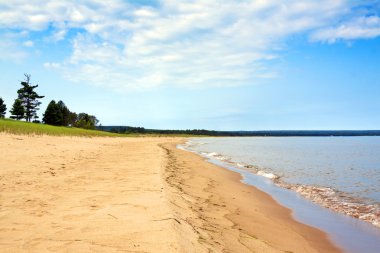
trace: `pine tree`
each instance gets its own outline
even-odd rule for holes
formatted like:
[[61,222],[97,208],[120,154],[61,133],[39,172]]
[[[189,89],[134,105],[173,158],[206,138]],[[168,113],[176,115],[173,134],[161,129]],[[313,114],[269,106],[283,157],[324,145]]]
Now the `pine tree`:
[[15,99],[15,101],[11,110],[10,111],[11,114],[10,118],[18,120],[20,120],[24,118],[25,112],[24,108],[22,104],[22,101],[18,99]]
[[33,90],[39,86],[37,85],[31,85],[30,80],[30,75],[26,74],[24,74],[26,78],[26,80],[21,82],[22,88],[21,88],[17,91],[18,95],[18,99],[21,100],[23,106],[25,111],[25,118],[27,122],[30,122],[32,118],[36,118],[38,108],[41,103],[37,100],[44,97],[37,94],[37,93]]
[[5,104],[4,103],[3,99],[0,97],[0,118],[4,118],[5,116],[6,111],[7,109]]
[[53,99],[48,105],[44,114],[43,118],[43,122],[46,124],[58,126],[61,125],[63,116],[59,106],[58,105]]
[[62,115],[62,116],[60,124],[62,126],[68,126],[70,122],[70,112],[66,105],[65,105],[63,101],[58,101],[57,105]]

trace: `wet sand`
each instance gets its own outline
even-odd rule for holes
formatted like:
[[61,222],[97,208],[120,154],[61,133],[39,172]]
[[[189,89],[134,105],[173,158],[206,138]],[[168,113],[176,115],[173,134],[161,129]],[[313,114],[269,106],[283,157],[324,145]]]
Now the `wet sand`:
[[340,252],[328,239],[325,233],[297,222],[291,218],[290,210],[279,205],[268,195],[252,187],[240,183],[240,175],[208,163],[197,155],[175,148],[175,144],[182,140],[178,138],[97,138],[22,136],[0,134],[0,252],[211,252]]

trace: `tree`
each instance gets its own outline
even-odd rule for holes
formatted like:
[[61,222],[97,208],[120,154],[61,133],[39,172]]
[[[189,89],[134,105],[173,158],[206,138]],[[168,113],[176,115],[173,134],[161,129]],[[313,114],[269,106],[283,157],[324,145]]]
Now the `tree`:
[[53,100],[48,104],[43,117],[43,122],[46,124],[58,126],[61,125],[62,119],[62,114],[60,109],[57,103]]
[[70,122],[70,112],[66,105],[65,105],[63,101],[59,100],[61,101],[58,101],[57,106],[58,107],[60,111],[62,116],[61,119],[60,125],[64,126],[68,126]]
[[94,129],[99,122],[95,116],[86,113],[82,113],[76,114],[75,112],[71,112],[64,103],[64,102],[59,100],[57,104],[53,99],[48,105],[44,114],[43,119],[43,123],[58,126],[71,126],[81,128],[90,129]]
[[76,127],[88,129],[95,129],[95,127],[98,123],[99,122],[96,118],[96,117],[92,115],[88,115],[87,113],[79,113],[79,116],[78,114],[77,119],[74,125]]
[[24,116],[27,122],[30,122],[32,118],[38,118],[37,113],[38,108],[41,103],[37,100],[44,97],[37,94],[37,93],[33,90],[39,86],[37,85],[31,85],[30,80],[30,75],[26,74],[24,74],[26,80],[21,82],[22,88],[21,88],[17,91],[18,95],[18,99],[21,100],[23,106],[25,111],[25,116]]
[[52,125],[61,126],[65,126],[74,125],[76,121],[77,117],[75,113],[70,112],[70,111],[64,103],[64,102],[59,100],[57,104],[53,99],[49,104],[44,114],[43,121],[44,123]]
[[69,126],[75,126],[76,122],[78,118],[78,115],[74,112],[70,112],[69,115]]
[[24,118],[25,112],[24,108],[22,104],[22,101],[18,99],[15,99],[12,109],[11,108],[10,112],[12,115],[11,114],[10,118],[18,120],[20,120]]
[[0,118],[4,118],[5,116],[6,111],[7,109],[5,104],[4,103],[3,99],[0,97]]

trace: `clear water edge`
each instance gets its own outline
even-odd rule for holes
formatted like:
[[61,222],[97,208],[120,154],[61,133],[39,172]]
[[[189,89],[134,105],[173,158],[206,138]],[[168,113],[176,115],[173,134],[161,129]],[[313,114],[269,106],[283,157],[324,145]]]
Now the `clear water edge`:
[[370,222],[374,225],[380,227],[380,137],[327,138],[323,137],[285,137],[278,138],[247,137],[243,138],[205,138],[201,140],[206,142],[196,142],[186,147],[201,154],[233,165],[271,179],[278,186],[296,191],[304,197],[320,205],[341,213]]
[[[243,178],[242,182],[254,186],[270,195],[280,204],[291,209],[294,218],[303,223],[320,229],[326,232],[335,244],[341,248],[346,252],[351,253],[361,252],[376,253],[380,252],[380,229],[372,225],[357,219],[344,215],[338,213],[325,208],[310,201],[301,196],[300,192],[295,191],[289,187],[276,183],[277,176],[270,172],[259,171],[259,167],[245,164],[241,162],[233,162],[225,157],[215,152],[201,152],[190,147],[191,143],[187,143],[190,145],[179,145],[178,147],[198,154],[206,158],[211,162],[217,165],[241,174]],[[196,139],[202,144],[206,139]],[[197,140],[192,138],[191,142]]]

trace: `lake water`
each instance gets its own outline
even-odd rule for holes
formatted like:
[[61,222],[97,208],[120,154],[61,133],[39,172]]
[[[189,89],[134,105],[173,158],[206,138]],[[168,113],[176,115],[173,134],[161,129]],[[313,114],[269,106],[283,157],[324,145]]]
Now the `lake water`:
[[[282,204],[295,210],[295,217],[306,223],[328,231],[335,241],[345,246],[347,252],[361,252],[365,246],[365,252],[380,252],[380,137],[234,137],[236,138],[195,138],[190,140],[183,147],[206,157],[212,161],[242,174],[245,182],[256,186],[274,196]],[[350,236],[355,236],[357,242],[351,242]],[[296,213],[300,206],[303,206],[303,211]],[[308,201],[299,200],[300,196]],[[324,207],[329,208],[327,213]]]

